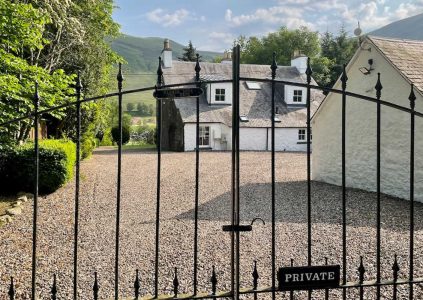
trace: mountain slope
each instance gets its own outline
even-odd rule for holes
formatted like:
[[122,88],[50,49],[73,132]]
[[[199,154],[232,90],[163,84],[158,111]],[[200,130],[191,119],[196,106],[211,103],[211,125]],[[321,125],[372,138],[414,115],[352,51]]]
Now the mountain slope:
[[[128,63],[124,68],[132,72],[138,72],[142,71],[147,72],[154,72],[157,70],[158,58],[160,55],[163,48],[163,44],[164,38],[152,37],[143,38],[126,35],[122,35],[122,36],[112,41],[111,48],[124,58]],[[182,56],[184,46],[176,42],[171,40],[171,45],[173,53],[173,59],[177,59]],[[217,56],[222,55],[216,52],[198,51],[201,56],[202,61],[212,61]]]
[[394,38],[405,39],[423,40],[423,13],[415,16],[400,20],[387,25],[368,34],[377,36]]

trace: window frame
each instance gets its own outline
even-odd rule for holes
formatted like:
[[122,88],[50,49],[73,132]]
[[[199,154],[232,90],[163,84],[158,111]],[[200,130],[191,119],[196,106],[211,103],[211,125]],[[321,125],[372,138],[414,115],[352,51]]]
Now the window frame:
[[298,129],[298,141],[301,142],[306,142],[307,140],[307,134],[306,129]]
[[293,91],[293,95],[292,102],[295,103],[303,103],[303,90],[299,89],[294,89]]
[[[206,125],[200,125],[199,128],[199,147],[210,147],[210,126]],[[208,143],[206,144],[204,144],[204,142],[206,139]]]
[[226,89],[224,88],[215,88],[215,97],[214,101],[217,102],[225,102],[226,100]]

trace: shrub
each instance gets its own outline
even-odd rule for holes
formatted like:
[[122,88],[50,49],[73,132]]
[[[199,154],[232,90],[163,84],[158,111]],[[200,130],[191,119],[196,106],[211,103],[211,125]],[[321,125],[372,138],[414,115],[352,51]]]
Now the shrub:
[[106,129],[104,133],[102,140],[101,138],[100,146],[113,146],[113,142],[111,133],[111,129]]
[[83,135],[81,139],[81,159],[85,159],[91,156],[92,153],[96,146],[96,138],[88,134],[85,135]]
[[[73,172],[76,156],[76,148],[73,142],[66,140],[42,140],[39,145],[39,193],[49,193],[53,192],[63,185],[73,177]],[[1,167],[0,180],[4,185],[7,192],[17,192],[22,190],[32,192],[34,188],[34,173],[35,169],[34,150],[34,143],[28,143],[22,146],[18,146],[4,152],[0,158],[1,162]]]
[[[122,144],[126,144],[129,142],[130,138],[130,127],[128,126],[123,126],[122,129]],[[120,134],[119,133],[119,128],[120,127],[116,126],[112,128],[111,132],[112,138],[115,143],[119,143]]]

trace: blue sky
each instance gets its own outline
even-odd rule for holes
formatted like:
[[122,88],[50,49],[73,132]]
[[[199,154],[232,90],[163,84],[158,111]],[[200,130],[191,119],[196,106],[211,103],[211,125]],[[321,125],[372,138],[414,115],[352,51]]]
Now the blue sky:
[[240,35],[253,36],[262,36],[274,31],[283,26],[294,29],[304,25],[315,31],[323,32],[327,30],[336,33],[343,24],[351,35],[359,20],[363,32],[369,32],[397,20],[409,17],[423,12],[423,0],[369,0],[365,1],[349,0],[203,0],[116,0],[116,8],[114,14],[114,19],[121,24],[121,31],[127,34],[143,37],[166,37],[185,45],[191,40],[196,48],[200,50],[222,51],[231,48],[233,40]]

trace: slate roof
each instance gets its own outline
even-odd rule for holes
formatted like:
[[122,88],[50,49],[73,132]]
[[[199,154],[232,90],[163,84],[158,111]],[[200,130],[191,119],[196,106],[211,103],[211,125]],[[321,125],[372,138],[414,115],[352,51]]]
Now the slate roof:
[[[248,116],[249,122],[239,124],[242,127],[271,127],[271,87],[270,83],[261,83],[261,90],[249,90],[244,81],[241,81],[240,88],[240,116]],[[276,123],[276,127],[306,127],[306,107],[294,107],[286,106],[282,99],[283,86],[277,83],[276,105],[279,109],[279,113],[278,118],[281,122]],[[205,97],[203,95],[200,99],[200,122],[205,123],[223,123],[230,127],[232,123],[232,105],[209,105]],[[195,63],[189,62],[173,61],[172,68],[163,69],[165,84],[174,84],[194,81],[195,71]],[[201,80],[223,80],[232,78],[232,64],[210,63],[205,63],[201,63]],[[184,123],[196,123],[196,98],[189,98],[187,99],[175,99],[176,106],[179,110]],[[270,66],[266,65],[254,65],[244,64],[240,66],[241,77],[254,78],[270,78],[271,74]],[[306,83],[306,76],[299,73],[295,67],[289,67],[279,66],[277,72],[277,79],[302,83]],[[311,97],[311,112],[314,113],[324,97],[320,91],[312,90]],[[313,80],[312,84],[316,84]]]
[[414,84],[417,89],[422,93],[423,91],[423,41],[394,39],[372,36],[368,36],[368,38],[383,54],[387,59],[409,82]]

